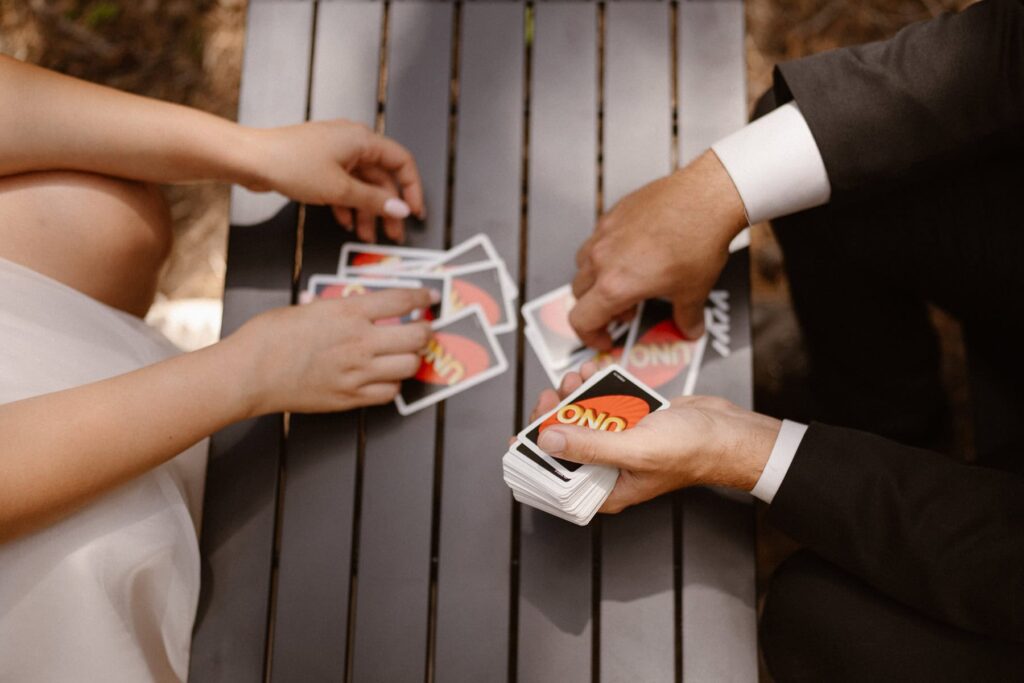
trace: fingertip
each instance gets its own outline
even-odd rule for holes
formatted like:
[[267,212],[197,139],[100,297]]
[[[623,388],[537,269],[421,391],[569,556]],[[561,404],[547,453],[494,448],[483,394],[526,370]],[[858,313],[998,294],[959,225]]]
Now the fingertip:
[[411,210],[408,204],[400,198],[395,197],[391,197],[384,202],[383,209],[383,214],[391,218],[398,219],[404,219],[410,215]]
[[599,369],[598,364],[593,361],[585,361],[580,368],[580,375],[584,381],[588,379],[596,373]]
[[578,372],[568,372],[563,378],[560,387],[559,392],[563,397],[576,390],[582,383],[583,379]]
[[562,429],[555,427],[549,427],[541,433],[537,441],[537,445],[548,454],[552,456],[559,456],[564,455],[567,443],[567,439]]

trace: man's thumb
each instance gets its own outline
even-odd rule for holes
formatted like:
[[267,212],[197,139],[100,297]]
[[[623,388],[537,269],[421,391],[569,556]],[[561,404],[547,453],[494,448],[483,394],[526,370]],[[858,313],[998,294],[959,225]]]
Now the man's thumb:
[[626,444],[622,443],[622,435],[575,426],[553,426],[543,430],[538,439],[538,446],[549,455],[579,463],[618,466],[623,459]]
[[410,207],[401,199],[381,188],[361,181],[355,178],[350,178],[350,183],[345,194],[343,205],[374,215],[381,215],[391,218],[402,219],[407,217],[410,213]]
[[703,303],[691,303],[683,304],[675,301],[674,306],[674,317],[676,324],[680,331],[690,340],[697,340],[704,334],[705,328],[705,312]]

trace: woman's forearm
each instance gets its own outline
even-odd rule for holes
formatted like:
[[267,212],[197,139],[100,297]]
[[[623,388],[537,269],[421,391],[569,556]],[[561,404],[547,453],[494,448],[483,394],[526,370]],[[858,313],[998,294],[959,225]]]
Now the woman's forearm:
[[230,121],[200,111],[131,94],[68,77],[0,55],[0,176],[47,170],[78,170],[159,183],[216,180],[246,184],[255,183],[259,164],[253,158],[252,131]]
[[254,394],[248,387],[252,375],[251,356],[229,339],[206,349],[184,355],[126,374],[80,387],[0,405],[0,543],[53,522],[102,493],[166,461],[217,430],[252,414]]

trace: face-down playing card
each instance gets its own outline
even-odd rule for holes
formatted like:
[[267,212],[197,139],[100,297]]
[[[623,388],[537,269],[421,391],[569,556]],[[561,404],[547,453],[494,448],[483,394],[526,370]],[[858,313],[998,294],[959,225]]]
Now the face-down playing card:
[[488,325],[479,306],[473,304],[455,315],[433,323],[434,335],[425,349],[421,351],[421,365],[415,376],[402,382],[399,394],[394,401],[400,414],[409,415],[498,375],[507,370],[507,360],[493,332]]
[[479,264],[460,267],[447,272],[451,277],[451,299],[449,313],[455,313],[464,308],[476,304],[480,306],[485,318],[496,334],[502,334],[514,330],[516,326],[515,310],[510,299],[506,298],[503,284],[502,271],[498,263],[492,261]]
[[[522,311],[528,330],[533,330],[527,334],[542,363],[552,376],[552,371],[560,371],[580,361],[588,353],[588,349],[579,338],[569,322],[569,314],[576,302],[570,285],[566,285],[522,305]],[[609,326],[609,332],[613,338],[622,338],[622,333],[628,330],[630,323],[615,323]]]
[[545,459],[563,474],[570,475],[579,468],[580,464],[552,457],[543,451],[537,444],[540,434],[547,429],[556,425],[579,426],[601,431],[618,432],[633,428],[641,420],[648,415],[669,405],[667,401],[619,366],[614,364],[598,372],[574,392],[564,399],[555,409],[538,419],[519,433],[518,438],[523,444]]
[[627,343],[628,350],[623,363],[626,369],[640,380],[664,396],[671,397],[692,394],[698,376],[706,342],[706,335],[695,341],[687,338],[675,324],[672,303],[664,299],[649,299],[642,303]]
[[441,300],[437,303],[399,318],[377,320],[377,324],[393,324],[397,322],[403,323],[419,320],[431,321],[442,317],[444,304],[450,293],[450,282],[444,276],[428,276],[424,278],[367,278],[320,274],[311,276],[304,295],[300,301],[308,303],[314,299],[324,299],[347,298],[392,289],[408,289],[423,288],[434,289],[439,292]]
[[405,270],[411,267],[422,267],[434,262],[443,256],[444,252],[439,250],[348,242],[342,246],[338,269],[338,275],[362,275],[387,271],[391,269]]

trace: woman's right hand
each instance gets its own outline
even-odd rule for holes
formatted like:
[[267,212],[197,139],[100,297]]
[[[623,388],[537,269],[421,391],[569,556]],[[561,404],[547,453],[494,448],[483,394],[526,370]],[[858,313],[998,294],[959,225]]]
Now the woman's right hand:
[[396,289],[343,299],[318,300],[310,304],[271,310],[250,320],[224,342],[236,346],[235,352],[243,361],[249,415],[283,412],[333,412],[389,402],[397,395],[400,381],[415,374],[420,364],[419,351],[425,347],[432,333],[427,322],[379,325],[373,321],[403,316],[431,304],[431,293],[424,289]]

